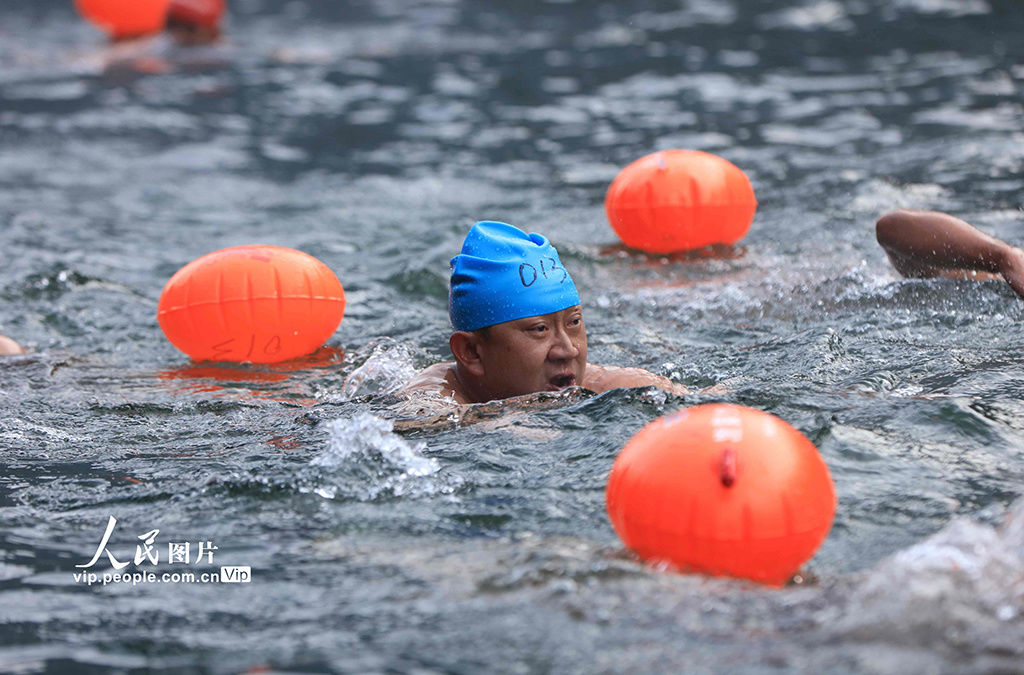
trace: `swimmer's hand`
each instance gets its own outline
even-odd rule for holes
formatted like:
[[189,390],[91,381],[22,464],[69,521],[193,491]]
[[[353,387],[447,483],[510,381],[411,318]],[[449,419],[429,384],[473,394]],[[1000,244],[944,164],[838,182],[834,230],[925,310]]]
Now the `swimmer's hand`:
[[730,393],[731,389],[723,383],[719,383],[694,392],[699,395],[706,395],[721,396]]
[[1000,272],[1002,276],[1016,293],[1024,299],[1024,250],[1014,247],[1006,254],[1000,266]]

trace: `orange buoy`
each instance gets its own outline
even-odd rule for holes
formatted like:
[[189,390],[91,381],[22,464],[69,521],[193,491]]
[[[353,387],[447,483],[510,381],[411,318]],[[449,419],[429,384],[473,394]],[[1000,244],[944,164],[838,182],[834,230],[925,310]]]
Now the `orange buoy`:
[[145,35],[159,32],[163,29],[170,0],[74,0],[74,5],[81,16],[118,39]]
[[303,356],[319,348],[336,330],[344,314],[345,302],[344,290],[334,273],[316,258],[292,249],[265,245],[250,245],[223,249],[198,258],[175,273],[164,287],[158,306],[158,320],[168,340],[195,360],[272,363]]
[[836,499],[830,472],[813,444],[796,429],[773,415],[737,405],[709,404],[684,409],[650,423],[630,440],[617,457],[607,483],[606,500],[609,517],[620,538],[643,559],[652,562],[666,562],[683,571],[744,578],[772,585],[783,585],[825,540],[834,518]]
[[751,225],[757,204],[751,184],[745,173],[729,161],[706,152],[685,150],[666,150],[647,155],[626,166],[615,178],[606,193],[605,208],[611,226],[626,246],[652,253],[668,253],[695,249],[715,244],[734,244],[745,236]]

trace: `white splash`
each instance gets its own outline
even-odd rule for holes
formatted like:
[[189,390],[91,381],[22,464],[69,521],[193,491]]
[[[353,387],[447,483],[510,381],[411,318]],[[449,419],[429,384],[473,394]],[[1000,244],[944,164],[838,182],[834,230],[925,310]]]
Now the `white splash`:
[[965,641],[980,651],[1017,653],[1024,638],[1024,500],[1019,500],[1010,510],[1003,525],[996,528],[965,518],[957,519],[944,529],[920,543],[892,556],[873,569],[854,590],[842,613],[828,621],[844,639],[893,645],[931,646],[941,649],[954,649]]
[[423,455],[426,443],[410,443],[393,432],[393,422],[366,413],[362,413],[350,419],[338,419],[329,423],[330,440],[327,449],[315,457],[309,464],[317,470],[313,485],[305,489],[328,499],[354,498],[363,501],[372,500],[382,495],[401,496],[421,496],[451,493],[454,489],[453,485],[432,477],[439,473],[441,467],[437,460]]
[[413,350],[409,345],[397,342],[389,338],[384,338],[366,347],[357,354],[356,359],[369,348],[370,353],[362,364],[347,376],[342,389],[341,400],[346,401],[363,396],[372,395],[379,396],[394,392],[415,375],[417,371],[414,362]]

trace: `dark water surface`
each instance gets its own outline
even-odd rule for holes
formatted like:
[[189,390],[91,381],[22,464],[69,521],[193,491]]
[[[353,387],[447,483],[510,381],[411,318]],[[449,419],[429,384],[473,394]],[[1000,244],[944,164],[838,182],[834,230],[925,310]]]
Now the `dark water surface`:
[[[257,667],[296,672],[1020,672],[1024,667],[1024,368],[1020,336],[1024,305],[1003,283],[898,280],[873,238],[874,219],[896,207],[949,210],[1003,239],[1023,243],[1024,4],[1007,0],[716,0],[624,2],[317,1],[232,3],[228,46],[189,52],[155,44],[139,59],[110,63],[112,53],[63,1],[0,4],[0,330],[31,348],[28,355],[0,359],[0,670],[18,672],[237,672]],[[623,550],[605,517],[603,487],[617,450],[643,425],[685,401],[650,392],[620,390],[518,415],[504,428],[474,426],[400,435],[388,430],[386,390],[447,352],[446,265],[473,220],[502,219],[546,234],[559,246],[584,298],[594,362],[640,365],[697,388],[722,382],[728,393],[692,399],[739,402],[780,415],[815,441],[833,473],[839,500],[835,525],[802,585],[774,591],[735,581],[665,574],[636,563]],[[154,318],[161,287],[177,268],[208,251],[250,242],[303,249],[335,269],[349,296],[346,318],[320,358],[286,366],[224,368],[191,364],[165,340]],[[615,239],[602,213],[603,192],[620,167],[648,152],[675,146],[722,154],[748,172],[761,205],[741,257],[683,262],[606,252]],[[108,550],[129,562],[140,536],[157,529],[158,572],[251,566],[249,584],[162,583],[90,586],[72,577],[95,551],[110,515],[118,519]],[[169,542],[216,544],[213,563],[168,565]]]

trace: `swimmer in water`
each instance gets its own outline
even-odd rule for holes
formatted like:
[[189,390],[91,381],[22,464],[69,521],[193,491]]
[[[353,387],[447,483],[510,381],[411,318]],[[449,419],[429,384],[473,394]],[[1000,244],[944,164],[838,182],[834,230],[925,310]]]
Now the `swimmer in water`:
[[876,222],[876,236],[896,270],[903,276],[917,278],[944,277],[981,280],[1004,279],[1018,295],[1024,298],[1024,251],[983,233],[964,221],[945,213],[928,211],[898,210],[885,215]]
[[577,386],[599,393],[614,388],[655,386],[679,396],[690,392],[686,387],[639,368],[594,365],[587,362],[587,336],[579,294],[568,272],[562,266],[555,248],[541,234],[527,234],[512,225],[496,222],[478,222],[468,232],[461,253],[451,260],[449,311],[454,330],[448,342],[455,361],[435,364],[420,373],[403,388],[402,394],[436,391],[460,404],[484,402],[547,391],[558,391]]
[[[226,0],[170,0],[168,7],[164,26],[166,31],[178,45],[187,46],[204,45],[216,42],[221,36],[221,20],[226,8]],[[112,42],[132,44],[152,38],[153,34],[133,34],[115,35],[111,37]]]
[[12,355],[23,354],[24,350],[20,345],[10,338],[1,334],[0,335],[0,355]]
[[221,20],[226,7],[226,0],[171,0],[168,8],[166,30],[178,44],[188,46],[210,44],[218,40],[221,34]]
[[[211,61],[212,54],[206,49],[190,49],[196,47],[206,47],[215,48],[220,39],[222,18],[226,8],[226,0],[169,0],[163,31],[144,34],[111,35],[111,45],[100,57],[104,71],[110,73],[126,72],[131,73],[161,74],[173,71],[179,66],[188,65],[192,67],[219,64],[219,59],[215,58]],[[199,55],[185,56],[184,51],[196,51]]]

